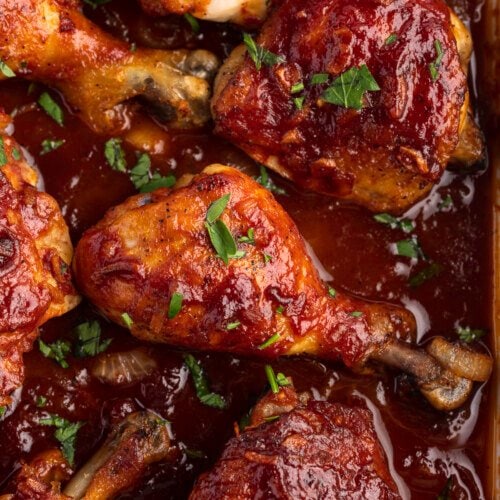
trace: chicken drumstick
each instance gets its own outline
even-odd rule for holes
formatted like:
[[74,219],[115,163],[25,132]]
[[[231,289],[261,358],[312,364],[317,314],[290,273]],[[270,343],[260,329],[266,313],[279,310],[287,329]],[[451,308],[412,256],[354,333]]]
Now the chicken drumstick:
[[[236,169],[215,164],[191,179],[180,179],[181,186],[174,190],[161,189],[149,194],[137,195],[109,211],[99,223],[84,234],[76,249],[74,267],[80,290],[113,321],[130,326],[132,333],[142,340],[167,343],[183,347],[257,355],[270,358],[282,355],[309,354],[325,359],[342,360],[348,367],[361,368],[370,358],[398,366],[416,375],[420,383],[441,383],[445,371],[433,357],[409,346],[416,328],[414,318],[406,309],[386,304],[368,302],[330,291],[319,278],[296,226],[267,190]],[[451,405],[463,402],[463,396],[471,391],[467,383],[452,400]],[[457,376],[450,384],[455,387],[463,380]],[[424,360],[427,364],[427,371],[418,370]]]

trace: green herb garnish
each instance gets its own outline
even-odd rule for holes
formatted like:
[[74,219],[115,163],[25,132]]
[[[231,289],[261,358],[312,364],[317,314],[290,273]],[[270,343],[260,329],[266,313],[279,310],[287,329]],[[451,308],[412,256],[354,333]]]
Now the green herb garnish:
[[4,76],[8,78],[12,78],[16,76],[16,75],[12,69],[2,60],[0,58],[0,71]]
[[184,19],[188,22],[192,30],[197,35],[200,31],[200,27],[199,22],[194,16],[189,13],[185,13],[184,15]]
[[237,242],[250,244],[255,246],[254,230],[255,229],[251,228],[247,231],[247,235],[245,236],[240,237]]
[[263,253],[264,263],[266,264],[270,262],[271,260],[272,262],[272,256],[266,253]]
[[258,346],[258,350],[264,350],[274,344],[280,340],[280,334],[278,333],[276,333],[273,335],[260,345]]
[[329,286],[328,288],[328,292],[330,297],[335,298],[337,293],[335,289]]
[[304,90],[304,84],[303,82],[299,82],[291,86],[291,93],[294,94],[298,93]]
[[392,33],[392,34],[388,36],[384,43],[386,46],[390,46],[391,45],[397,41],[398,37],[396,33]]
[[439,73],[439,67],[442,61],[444,54],[441,44],[439,40],[434,40],[434,46],[436,53],[436,59],[429,64],[429,70],[432,80],[435,81],[438,79]]
[[273,65],[285,62],[285,58],[282,56],[273,53],[261,46],[257,44],[253,38],[249,34],[245,33],[243,35],[243,39],[247,49],[248,54],[254,63],[257,70],[260,71],[263,64],[266,66],[273,66]]
[[61,147],[65,142],[65,140],[59,140],[45,139],[47,140],[43,140],[41,144],[42,148],[40,154],[44,155],[57,149]]
[[121,146],[122,140],[118,138],[111,138],[105,143],[104,152],[105,157],[108,163],[113,170],[121,172],[126,172],[127,163],[125,157],[125,152]]
[[226,403],[223,397],[209,390],[208,382],[198,361],[190,354],[186,354],[184,357],[184,361],[192,376],[197,396],[202,403],[213,408],[222,409],[226,408]]
[[265,365],[265,371],[271,390],[275,394],[279,393],[280,387],[285,387],[291,385],[287,377],[283,373],[279,373],[276,375],[271,365]]
[[363,312],[359,311],[354,311],[350,313],[351,316],[357,318],[361,317],[362,315],[363,317]]
[[112,341],[112,339],[107,339],[101,342],[101,328],[98,321],[85,322],[77,326],[74,331],[77,337],[77,342],[74,349],[74,353],[76,357],[92,357],[103,352],[108,348]]
[[409,257],[407,258],[417,259],[424,256],[422,249],[420,247],[416,238],[411,239],[403,240],[396,242],[395,247],[396,245],[396,254],[400,256]]
[[329,103],[358,110],[362,109],[363,103],[363,97],[366,91],[380,91],[380,88],[365,63],[364,64],[358,68],[353,67],[343,73],[333,81],[333,83],[326,89],[322,95],[322,99]]
[[480,329],[472,329],[469,327],[464,327],[456,326],[456,332],[459,337],[463,342],[470,343],[479,339],[486,335],[487,331]]
[[434,262],[413,276],[409,278],[408,284],[412,287],[417,287],[421,285],[425,282],[440,274],[442,270],[442,266],[439,264]]
[[5,166],[8,162],[7,156],[5,150],[5,146],[4,139],[1,135],[0,137],[0,167],[1,167]]
[[303,108],[304,100],[305,102],[305,97],[303,96],[299,96],[301,97],[297,97],[293,98],[293,102],[296,108],[300,110]]
[[45,112],[57,123],[61,126],[63,126],[64,116],[63,112],[61,108],[53,99],[47,92],[41,94],[38,100],[38,103]]
[[0,418],[2,418],[5,414],[7,410],[7,407],[5,406],[0,406]]
[[453,199],[450,194],[446,194],[448,195],[443,199],[441,201],[438,206],[438,209],[441,211],[453,206]]
[[182,293],[174,292],[171,298],[169,306],[168,314],[168,318],[171,319],[175,318],[178,314],[182,307],[183,297]]
[[126,327],[130,329],[132,327],[133,323],[133,321],[129,314],[125,312],[121,316],[122,320]]
[[262,164],[260,167],[260,176],[256,178],[257,182],[270,191],[276,194],[281,195],[287,195],[286,191],[282,188],[278,187],[271,178],[270,178],[266,169]]
[[64,368],[70,367],[66,360],[66,356],[71,352],[71,345],[69,341],[65,340],[58,340],[53,343],[49,344],[45,343],[42,339],[38,339],[39,349],[43,356],[47,358],[52,359],[57,362],[60,366]]
[[14,160],[18,161],[22,158],[20,150],[16,148],[15,147],[12,151],[12,156]]
[[42,408],[46,406],[47,402],[47,398],[43,396],[37,396],[35,403],[38,408]]
[[284,307],[281,305],[276,308],[276,313],[281,315],[282,313],[283,315]]
[[327,73],[317,73],[313,75],[312,76],[310,81],[311,85],[317,85],[327,83],[330,77],[331,76]]
[[209,224],[213,224],[222,214],[226,208],[231,196],[230,194],[226,194],[214,202],[210,205],[206,215],[206,220]]
[[389,214],[385,213],[373,215],[374,220],[382,224],[387,225],[392,229],[399,229],[406,233],[412,232],[415,228],[415,224],[410,220],[406,218],[399,219]]
[[57,429],[54,434],[55,439],[61,443],[61,451],[68,462],[72,467],[74,464],[75,446],[77,434],[79,430],[86,423],[82,422],[71,422],[57,415],[50,415],[50,417],[38,420],[41,425],[51,426],[55,426]]
[[226,325],[226,330],[233,330],[237,328],[241,325],[241,322],[239,321],[234,321],[236,322],[231,322]]

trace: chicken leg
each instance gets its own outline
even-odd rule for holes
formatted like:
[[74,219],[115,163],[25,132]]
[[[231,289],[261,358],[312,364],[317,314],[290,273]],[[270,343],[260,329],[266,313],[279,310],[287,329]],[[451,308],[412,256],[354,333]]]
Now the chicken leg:
[[356,202],[375,211],[400,213],[427,194],[450,162],[471,165],[483,156],[482,136],[471,115],[466,75],[472,49],[471,34],[443,0],[390,0],[386,1],[358,0],[348,2],[341,0],[284,0],[269,17],[255,41],[247,40],[248,50],[243,46],[236,48],[222,67],[216,81],[212,106],[216,133],[233,142],[256,160],[306,188]]
[[78,304],[79,297],[72,284],[70,267],[73,251],[68,230],[56,201],[51,196],[36,189],[37,174],[23,159],[21,150],[13,138],[2,132],[9,119],[0,112],[0,407],[10,402],[10,393],[22,384],[24,373],[22,355],[31,348],[37,336],[37,328],[52,317],[59,316],[70,310]]
[[121,131],[128,123],[126,101],[136,97],[142,97],[158,110],[159,117],[177,127],[200,126],[209,119],[210,80],[216,71],[218,64],[217,58],[207,51],[199,50],[190,52],[186,50],[170,51],[140,49],[132,50],[130,46],[106,34],[82,15],[79,0],[0,0],[0,59],[8,65],[16,75],[57,87],[90,127],[99,132],[114,133]]
[[[361,369],[369,360],[386,361],[414,374],[419,382],[425,384],[442,379],[446,368],[424,351],[415,349],[410,344],[415,332],[415,319],[405,308],[360,300],[328,289],[319,277],[296,226],[267,190],[236,169],[215,164],[194,177],[179,180],[180,187],[171,191],[165,189],[131,198],[108,212],[103,220],[84,234],[76,249],[74,267],[80,289],[106,316],[123,325],[125,313],[133,335],[145,341],[162,342],[183,347],[257,355],[266,359],[284,355],[306,354],[332,360],[341,360],[350,368]],[[224,255],[217,237],[238,243],[229,254]],[[434,367],[431,373],[419,373],[418,366],[424,358]],[[213,220],[215,207],[220,207],[223,199],[228,203],[217,220]],[[459,395],[467,394],[471,391],[468,385]]]

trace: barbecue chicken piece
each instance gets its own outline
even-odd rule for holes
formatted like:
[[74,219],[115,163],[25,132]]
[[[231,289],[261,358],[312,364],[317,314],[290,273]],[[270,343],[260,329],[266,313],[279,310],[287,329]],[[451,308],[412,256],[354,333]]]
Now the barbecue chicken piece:
[[[180,187],[174,190],[161,189],[149,194],[137,195],[109,211],[99,223],[84,234],[75,251],[74,270],[81,291],[112,320],[121,324],[130,324],[133,335],[145,341],[160,342],[196,349],[223,351],[271,358],[283,355],[308,354],[331,360],[342,360],[347,366],[360,369],[370,359],[377,359],[416,374],[420,383],[435,383],[439,388],[444,371],[434,358],[409,346],[415,330],[415,322],[411,313],[404,308],[365,301],[330,291],[320,279],[296,226],[269,192],[249,177],[233,168],[213,164],[196,177],[179,180]],[[460,396],[470,393],[472,383],[467,380],[459,392]],[[457,377],[450,385],[455,388],[463,379]]]
[[78,472],[64,489],[64,494],[73,499],[98,500],[106,500],[115,498],[121,493],[133,487],[143,476],[151,464],[161,461],[167,458],[171,454],[169,433],[166,422],[152,412],[144,411],[135,413],[129,415],[114,428],[102,446],[96,453]]
[[156,110],[160,118],[178,127],[199,126],[209,119],[210,80],[218,66],[217,57],[206,51],[169,51],[138,49],[133,51],[129,45],[106,34],[82,15],[79,0],[0,0],[0,58],[19,76],[51,85],[62,91],[68,102],[94,130],[108,133],[120,131],[128,124],[126,101],[138,96],[149,102]]
[[[37,327],[51,318],[62,315],[77,305],[80,299],[72,285],[70,267],[73,251],[67,228],[58,205],[51,196],[36,189],[37,173],[23,160],[20,148],[12,138],[0,132],[0,407],[10,402],[9,394],[22,383],[24,375],[22,354],[30,350],[37,336]],[[2,121],[0,115],[0,131]]]
[[231,22],[242,25],[251,26],[260,24],[265,19],[270,2],[269,0],[173,0],[139,0],[145,11],[153,15],[164,15],[169,13],[182,14],[190,14],[201,19],[220,22]]
[[466,75],[472,47],[470,33],[442,0],[284,0],[269,17],[256,41],[257,46],[246,51],[244,45],[236,48],[221,69],[217,78],[212,106],[216,132],[241,148],[256,160],[306,188],[356,202],[372,210],[399,213],[427,194],[440,177],[449,162],[472,164],[482,156],[482,137],[471,116]]
[[228,442],[222,456],[213,468],[198,479],[190,496],[190,500],[198,500],[210,498],[248,500],[256,498],[305,499],[336,498],[363,498],[394,499],[401,498],[389,471],[384,451],[376,436],[370,413],[367,409],[335,403],[315,401],[300,403],[293,388],[282,388],[278,394],[267,395],[257,405],[252,414],[263,413],[270,405],[274,411],[265,418],[255,422],[242,433]]

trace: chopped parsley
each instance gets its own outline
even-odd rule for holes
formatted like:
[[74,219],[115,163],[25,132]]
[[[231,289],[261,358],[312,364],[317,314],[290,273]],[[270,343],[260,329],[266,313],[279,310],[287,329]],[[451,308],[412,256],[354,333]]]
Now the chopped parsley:
[[226,325],[226,330],[233,330],[237,328],[241,325],[241,322],[239,321],[234,321],[236,322],[231,322]]
[[66,356],[71,352],[71,345],[69,341],[65,340],[58,340],[50,344],[45,343],[42,339],[38,339],[39,349],[43,356],[47,358],[52,359],[57,362],[60,366],[64,368],[70,367],[66,360]]
[[330,297],[335,298],[337,294],[336,290],[333,288],[329,286],[328,289],[328,293]]
[[258,346],[258,350],[264,350],[266,349],[280,340],[280,334],[278,333],[276,333],[273,335],[260,345]]
[[257,70],[260,71],[262,65],[269,66],[285,62],[285,58],[283,56],[279,55],[273,53],[261,46],[257,44],[250,34],[244,33],[243,38],[244,44],[246,45],[247,51],[250,57],[254,63]]
[[197,34],[200,32],[200,26],[198,21],[194,16],[189,13],[185,13],[183,18],[187,21],[191,28],[194,33]]
[[7,410],[7,407],[5,406],[0,406],[0,418],[2,418],[5,414]]
[[331,76],[327,73],[317,73],[313,75],[312,76],[310,80],[311,85],[317,85],[327,83],[330,77]]
[[281,305],[276,308],[276,313],[281,315],[282,313],[283,315],[284,307]]
[[18,161],[22,158],[20,150],[16,148],[15,147],[12,151],[12,156],[14,160]]
[[47,402],[47,398],[43,396],[37,396],[35,403],[38,408],[42,408],[46,406]]
[[351,316],[357,318],[361,317],[362,315],[363,317],[363,312],[359,311],[354,311],[350,313]]
[[262,165],[260,165],[260,176],[256,178],[257,182],[270,191],[276,194],[281,195],[287,195],[286,191],[282,188],[278,187],[274,182],[269,176],[266,168]]
[[291,385],[287,377],[283,373],[279,373],[276,375],[271,365],[265,365],[265,370],[266,376],[272,392],[275,394],[279,393],[280,387],[285,387]]
[[406,218],[399,219],[389,214],[385,213],[373,215],[374,220],[382,224],[387,225],[392,229],[399,229],[406,233],[412,232],[415,228],[414,222]]
[[422,251],[416,238],[411,239],[403,240],[396,242],[395,246],[397,255],[407,257],[413,259],[417,259],[425,256]]
[[192,376],[197,396],[199,398],[200,402],[208,406],[219,409],[226,409],[226,403],[223,397],[218,394],[211,392],[209,388],[208,382],[198,361],[190,354],[184,354],[184,361]]
[[380,88],[367,66],[363,63],[359,68],[353,67],[343,73],[333,81],[333,83],[326,89],[322,95],[322,99],[329,103],[358,110],[362,109],[363,103],[363,97],[366,91],[380,91]]
[[291,86],[291,93],[294,94],[299,93],[305,89],[304,84],[303,82],[299,82]]
[[266,253],[263,253],[264,263],[266,264],[270,262],[271,260],[272,262],[272,256]]
[[47,418],[43,418],[39,420],[39,424],[47,426],[53,426],[57,428],[54,434],[55,439],[61,443],[61,451],[68,462],[72,467],[74,464],[75,446],[77,434],[79,430],[86,423],[82,422],[71,422],[57,415],[51,415]]
[[12,69],[2,60],[0,58],[0,71],[4,76],[8,78],[12,78],[16,76],[16,75]]
[[5,150],[5,146],[4,139],[1,135],[0,137],[0,167],[1,167],[5,166],[8,162],[7,156]]
[[183,297],[182,293],[174,292],[171,298],[169,306],[168,314],[168,318],[171,319],[175,318],[178,314],[182,307]]
[[245,252],[238,251],[236,243],[229,229],[226,225],[220,218],[230,199],[230,193],[212,203],[207,211],[205,225],[211,242],[217,254],[227,266],[229,259],[237,259],[245,256]]
[[444,54],[441,44],[439,40],[434,40],[434,46],[436,53],[436,59],[429,64],[429,70],[432,80],[435,81],[438,79],[439,73],[439,67],[442,61]]
[[126,327],[130,329],[132,327],[133,323],[133,321],[129,314],[125,312],[121,316],[123,322]]
[[65,142],[65,140],[47,139],[43,140],[41,144],[42,148],[40,154],[44,155],[57,149],[61,147]]
[[247,235],[245,236],[240,237],[237,242],[250,244],[252,245],[255,245],[255,241],[254,234],[255,232],[253,228],[251,228],[247,231]]
[[299,96],[301,97],[297,97],[293,98],[293,102],[296,108],[300,110],[303,108],[304,100],[305,102],[305,97],[303,96]]
[[408,282],[409,286],[413,287],[417,287],[421,285],[427,281],[440,274],[442,270],[442,266],[439,264],[434,262],[413,276],[410,277]]
[[456,332],[458,336],[463,342],[470,343],[479,339],[486,335],[486,331],[481,329],[472,329],[469,327],[464,327],[456,326]]
[[388,36],[384,43],[387,46],[389,46],[393,44],[397,41],[398,37],[396,33],[392,33],[392,34]]
[[92,357],[103,352],[108,348],[112,341],[112,339],[107,339],[101,342],[101,328],[98,321],[85,322],[77,326],[74,331],[77,337],[77,342],[74,349],[74,353],[76,357]]
[[450,194],[447,194],[445,198],[442,199],[438,206],[439,211],[443,211],[451,207],[453,207],[454,203],[453,204],[453,199]]
[[151,174],[151,161],[149,155],[145,153],[141,153],[138,157],[137,164],[130,170],[130,178],[135,187],[142,193],[148,193],[163,187],[169,188],[175,186],[176,179],[174,175],[164,176],[157,172]]
[[113,170],[120,172],[126,172],[127,163],[125,156],[125,152],[121,146],[122,140],[118,138],[111,138],[105,143],[104,150],[104,154],[107,161]]
[[63,112],[61,108],[47,92],[43,92],[38,99],[38,103],[43,110],[57,123],[61,126],[63,126],[64,120],[64,116]]

